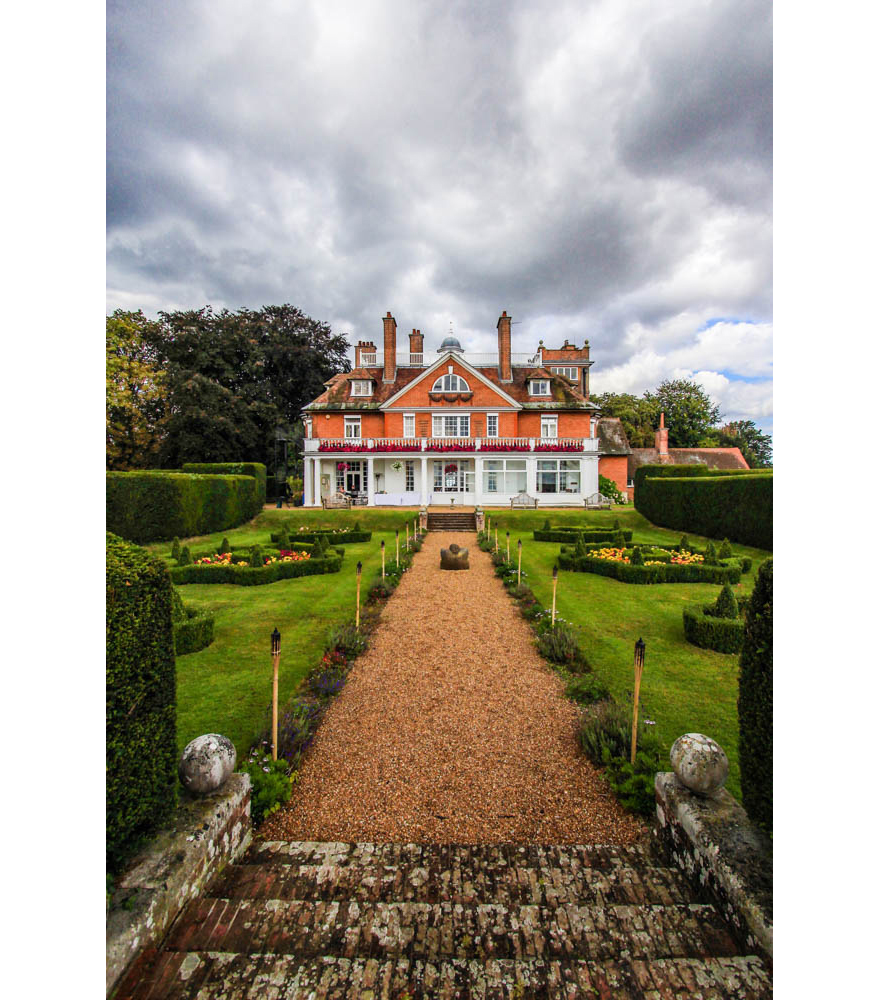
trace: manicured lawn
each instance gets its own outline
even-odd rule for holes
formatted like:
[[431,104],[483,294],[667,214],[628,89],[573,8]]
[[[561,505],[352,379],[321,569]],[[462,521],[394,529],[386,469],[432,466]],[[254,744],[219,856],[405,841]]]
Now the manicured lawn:
[[[218,732],[231,738],[242,760],[271,700],[272,672],[269,635],[276,626],[282,636],[279,688],[279,698],[282,705],[293,695],[302,677],[320,659],[330,628],[355,616],[356,562],[363,562],[361,598],[364,603],[368,589],[381,572],[380,541],[386,540],[386,564],[393,562],[395,547],[394,528],[399,528],[403,547],[405,521],[412,518],[412,512],[356,511],[271,511],[266,511],[249,524],[221,533],[181,541],[195,550],[207,550],[227,536],[232,545],[267,542],[281,520],[320,526],[353,526],[356,521],[374,533],[370,542],[347,545],[341,572],[281,581],[263,586],[206,585],[190,584],[179,588],[185,604],[213,611],[215,618],[214,642],[204,650],[177,658],[177,708],[179,749],[202,733]],[[170,542],[148,545],[150,550],[170,561]]]
[[[633,644],[641,636],[648,646],[641,690],[642,716],[655,720],[658,732],[667,749],[683,732],[702,732],[717,740],[727,752],[731,767],[727,787],[738,799],[741,795],[737,743],[738,656],[703,650],[688,644],[683,636],[682,607],[687,604],[713,601],[720,589],[717,585],[689,584],[630,585],[598,575],[559,571],[556,613],[576,627],[593,670],[607,684],[615,700],[625,704],[633,689]],[[548,518],[552,525],[579,524],[600,527],[619,519],[621,527],[634,529],[634,541],[676,543],[682,533],[653,527],[631,508],[608,514],[604,512],[491,511],[493,536],[497,518],[500,548],[506,545],[505,530],[511,530],[511,559],[516,560],[516,542],[522,538],[525,580],[545,607],[551,604],[553,566],[560,544],[533,542],[531,532]],[[735,589],[738,595],[751,591],[757,567],[770,553],[733,544],[734,554],[751,555],[754,567]],[[691,534],[690,539],[701,549],[708,540]]]

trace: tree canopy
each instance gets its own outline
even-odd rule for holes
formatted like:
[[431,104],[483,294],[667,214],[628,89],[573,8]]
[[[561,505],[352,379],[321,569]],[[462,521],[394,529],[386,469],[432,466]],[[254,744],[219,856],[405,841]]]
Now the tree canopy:
[[700,441],[721,418],[720,409],[697,383],[686,379],[674,379],[661,382],[655,393],[646,393],[645,397],[655,405],[657,412],[665,413],[665,423],[669,430],[669,447],[682,448],[699,447]]
[[[153,371],[160,372],[163,399],[161,431],[148,456],[130,464],[178,468],[185,462],[260,461],[273,466],[275,428],[296,424],[303,407],[323,390],[323,383],[335,373],[348,369],[345,337],[333,335],[328,324],[315,321],[290,304],[252,309],[214,311],[210,306],[197,310],[160,312],[158,321],[146,324],[140,331]],[[108,424],[111,416],[108,374]]]

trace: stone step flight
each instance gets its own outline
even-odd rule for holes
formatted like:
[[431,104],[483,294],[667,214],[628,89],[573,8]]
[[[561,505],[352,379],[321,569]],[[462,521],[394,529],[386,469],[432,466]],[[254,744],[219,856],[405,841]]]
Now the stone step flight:
[[605,846],[423,845],[257,842],[183,910],[160,947],[146,950],[127,973],[115,995],[118,1000],[158,997],[178,998],[437,997],[610,997],[630,998],[692,997],[746,1000],[771,996],[770,975],[762,958],[742,948],[715,906],[696,897],[683,874],[645,848]]

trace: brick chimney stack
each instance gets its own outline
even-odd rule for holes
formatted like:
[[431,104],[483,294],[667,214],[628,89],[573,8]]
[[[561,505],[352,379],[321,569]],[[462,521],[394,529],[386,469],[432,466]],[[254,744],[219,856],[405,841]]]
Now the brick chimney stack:
[[499,377],[502,382],[512,382],[511,353],[511,319],[504,310],[497,323],[498,337]]
[[363,356],[371,354],[375,356],[376,350],[376,345],[371,341],[359,341],[355,347],[355,369],[361,368],[363,362]]
[[423,355],[423,337],[421,334],[420,330],[414,329],[409,336],[410,342],[410,360],[412,363],[412,355]]
[[389,310],[383,319],[384,335],[384,360],[383,383],[395,382],[396,374],[396,322]]
[[655,431],[655,447],[658,452],[660,460],[663,461],[668,458],[668,428],[665,427],[664,413],[661,411],[660,420],[660,425],[659,429]]

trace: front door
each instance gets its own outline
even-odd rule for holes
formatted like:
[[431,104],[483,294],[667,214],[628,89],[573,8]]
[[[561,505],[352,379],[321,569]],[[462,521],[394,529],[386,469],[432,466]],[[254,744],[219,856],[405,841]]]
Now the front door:
[[351,467],[346,472],[346,492],[357,494],[361,494],[361,486],[362,478],[360,462],[351,463]]

